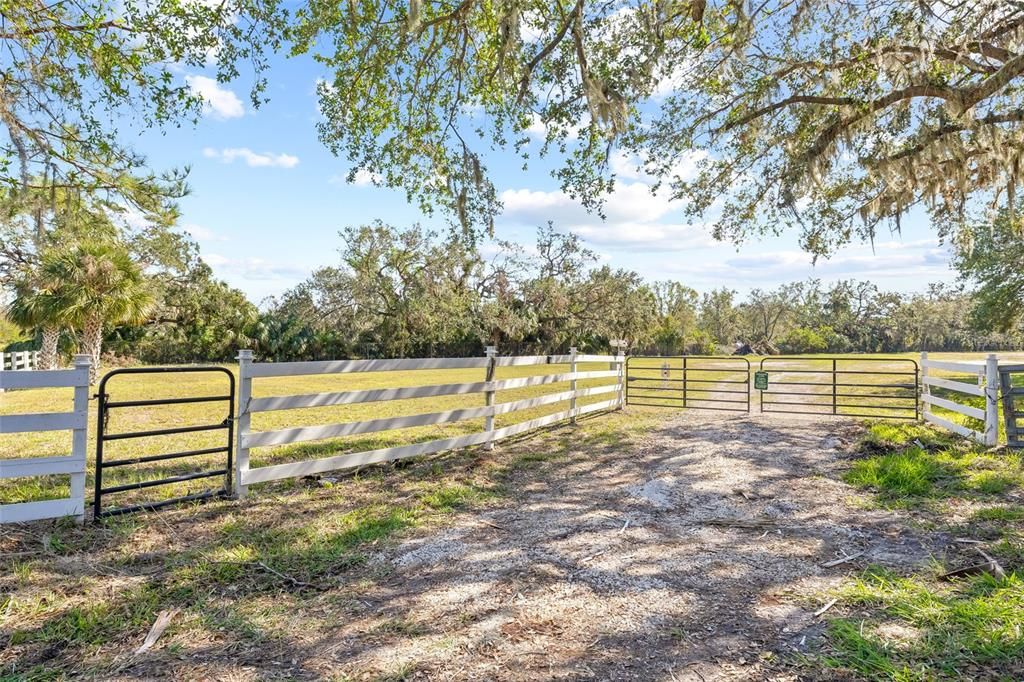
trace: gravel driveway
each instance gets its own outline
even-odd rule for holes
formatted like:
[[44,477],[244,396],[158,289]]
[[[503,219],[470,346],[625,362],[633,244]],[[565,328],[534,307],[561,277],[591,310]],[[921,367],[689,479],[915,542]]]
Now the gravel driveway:
[[[871,562],[904,571],[925,563],[941,544],[941,537],[917,535],[890,512],[867,509],[861,495],[838,479],[860,427],[853,422],[754,415],[737,417],[691,410],[674,417],[621,451],[594,455],[577,450],[566,463],[517,472],[509,485],[520,494],[501,507],[457,515],[450,526],[420,533],[373,559],[388,577],[360,597],[362,607],[351,622],[340,624],[322,671],[347,670],[358,678],[367,671],[444,680],[628,679],[703,680],[797,680],[779,661],[817,646],[822,626],[814,614],[841,579]],[[853,561],[826,565],[861,551]]]

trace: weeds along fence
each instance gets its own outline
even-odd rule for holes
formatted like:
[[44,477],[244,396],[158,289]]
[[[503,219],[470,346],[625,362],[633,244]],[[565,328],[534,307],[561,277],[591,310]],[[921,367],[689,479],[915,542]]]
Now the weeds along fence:
[[[243,499],[252,484],[323,473],[480,445],[490,448],[496,441],[587,414],[624,406],[624,355],[582,355],[571,349],[568,355],[498,357],[495,347],[488,347],[486,357],[265,363],[254,362],[252,351],[244,350],[239,353],[239,404],[234,482],[236,495]],[[483,430],[475,433],[300,461],[251,468],[250,451],[255,448],[281,446],[362,434],[467,421],[484,418]],[[252,415],[268,412],[482,393],[484,405],[394,417],[260,431],[252,430]],[[457,370],[480,369],[483,375],[479,381],[278,396],[254,397],[254,382],[270,378],[381,372],[411,372],[448,369]],[[567,409],[497,428],[494,417],[567,402]],[[520,377],[496,379],[498,368],[568,364],[569,371]],[[567,385],[566,390],[499,403],[500,391],[553,384]],[[578,371],[581,363],[608,363],[609,370]],[[612,383],[582,388],[577,382],[600,379],[615,379]],[[579,406],[578,399],[610,394],[609,398]]]
[[[999,361],[996,355],[990,354],[984,362],[930,360],[926,351],[921,356],[923,417],[925,421],[986,445],[993,446],[998,443],[999,423]],[[975,379],[975,383],[967,383],[962,380],[963,374]],[[937,415],[934,408],[939,408],[943,413]]]
[[58,388],[73,387],[73,408],[71,412],[51,412],[0,416],[0,434],[70,430],[71,434],[71,455],[0,460],[0,479],[62,475],[70,476],[68,498],[8,504],[0,504],[0,523],[11,523],[72,516],[81,521],[84,517],[88,412],[89,372],[90,359],[88,355],[77,355],[72,369],[25,372],[12,370],[0,371],[0,389]]

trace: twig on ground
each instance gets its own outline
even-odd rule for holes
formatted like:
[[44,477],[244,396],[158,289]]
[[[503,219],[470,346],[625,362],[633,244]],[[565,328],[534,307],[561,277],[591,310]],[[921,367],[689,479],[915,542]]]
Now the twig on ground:
[[627,518],[623,526],[622,527],[617,533],[621,533],[625,531],[628,527],[631,521]]
[[[967,544],[971,544],[978,553],[985,559],[985,563],[975,564],[962,568],[949,571],[939,576],[940,580],[948,580],[959,577],[984,573],[988,573],[999,578],[1005,578],[1006,574],[1003,568],[996,559],[983,550],[975,541],[967,540]],[[957,539],[958,542],[965,539]]]
[[305,582],[274,569],[261,561],[244,561],[214,560],[209,563],[225,565],[252,566],[263,570],[299,588],[308,588],[318,590],[322,590],[326,588],[310,583]]
[[821,567],[828,568],[840,565],[848,562],[865,554],[867,550],[861,550],[863,551],[856,552],[822,564]]
[[734,518],[713,518],[702,521],[705,525],[720,526],[750,529],[774,528],[778,525],[773,520],[767,519],[757,519],[749,520]]
[[991,567],[991,572],[999,578],[1006,578],[1006,572],[997,560],[984,551],[981,547],[975,546],[975,550],[985,559],[988,561]]
[[487,526],[500,530],[504,532],[508,532],[507,529],[497,524],[484,519],[479,519],[479,522]]
[[133,653],[135,655],[141,655],[151,648],[159,639],[170,624],[172,620],[180,611],[176,608],[160,611],[143,642]]
[[579,563],[586,563],[604,554],[607,550],[601,550],[591,555],[582,559],[581,559]]
[[833,598],[825,604],[820,608],[814,612],[813,617],[820,617],[834,606],[838,602],[838,598]]

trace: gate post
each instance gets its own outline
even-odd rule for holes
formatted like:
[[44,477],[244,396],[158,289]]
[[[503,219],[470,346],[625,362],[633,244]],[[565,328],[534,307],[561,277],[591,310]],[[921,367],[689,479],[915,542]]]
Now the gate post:
[[625,377],[624,373],[625,363],[625,354],[621,345],[616,354],[617,365],[618,405],[618,410],[623,410],[625,402]]
[[[485,380],[488,382],[493,382],[495,377],[496,369],[496,360],[497,350],[496,346],[487,346],[485,351],[488,362],[486,369],[486,375]],[[493,411],[485,417],[485,431],[491,433],[494,431],[495,419]],[[485,405],[488,407],[493,407],[495,403],[495,397],[496,391],[488,389],[485,393]],[[494,450],[493,436],[489,436],[484,448],[486,450]]]
[[239,351],[237,358],[239,362],[239,380],[238,403],[236,423],[236,441],[233,483],[233,498],[243,501],[247,496],[247,487],[244,483],[244,478],[249,470],[249,448],[244,444],[251,427],[251,415],[249,408],[252,395],[252,378],[250,374],[253,357],[253,350],[244,349]]
[[85,487],[88,440],[88,420],[89,380],[91,356],[87,354],[76,354],[73,363],[74,369],[79,370],[83,380],[74,387],[73,409],[76,415],[81,415],[81,427],[72,430],[72,456],[81,461],[81,470],[70,474],[70,498],[81,505],[81,512],[75,516],[76,522],[83,523],[85,518]]
[[930,390],[928,380],[928,351],[922,351],[920,355],[920,395],[918,396],[921,412],[921,419],[928,420],[924,415],[930,412],[930,404],[924,401],[922,395],[930,395]]
[[570,348],[570,372],[573,378],[570,381],[570,389],[572,392],[572,396],[570,399],[570,424],[577,424],[577,399],[576,395],[577,389],[577,382],[576,378],[577,368],[577,348],[574,346]]
[[985,393],[985,445],[994,446],[998,444],[998,403],[999,383],[998,358],[996,354],[989,354],[986,361],[985,374],[986,378]]

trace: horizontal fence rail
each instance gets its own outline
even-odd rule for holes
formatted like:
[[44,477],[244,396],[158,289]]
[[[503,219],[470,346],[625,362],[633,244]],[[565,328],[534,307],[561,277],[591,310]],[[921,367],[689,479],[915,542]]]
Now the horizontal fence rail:
[[[991,355],[983,362],[958,362],[929,359],[927,351],[921,354],[923,419],[927,422],[936,425],[985,445],[996,445],[998,441],[998,415],[999,371],[997,355]],[[933,412],[935,407],[982,423],[980,430],[954,420],[953,414],[942,416]],[[957,402],[955,393],[983,399],[980,407]],[[932,375],[937,371],[970,376],[975,380],[974,384],[947,376],[941,377]],[[933,395],[934,388],[944,392],[943,396]]]
[[[594,412],[622,407],[624,400],[624,355],[586,355],[572,351],[566,355],[522,356],[499,357],[493,347],[489,347],[485,358],[448,358],[267,363],[255,363],[251,351],[240,351],[239,391],[234,485],[237,497],[244,498],[249,485],[396,460],[477,445],[492,447],[496,441]],[[250,467],[250,449],[278,446],[415,427],[446,424],[481,418],[486,422],[481,432],[403,445],[255,468]],[[260,378],[400,371],[479,369],[485,373],[481,381],[253,398],[253,381]],[[394,417],[261,431],[250,428],[253,413],[471,394],[483,394],[484,405]],[[494,417],[568,401],[568,409],[496,429]],[[502,379],[495,379],[496,368],[569,364],[570,372]],[[566,383],[569,389],[543,395],[496,403],[499,391]],[[608,363],[609,370],[578,371],[579,363]],[[579,380],[616,379],[611,384],[579,388]],[[609,395],[607,399],[581,406],[576,404],[579,398]]]
[[0,433],[19,433],[43,431],[68,430],[72,432],[71,454],[65,456],[33,457],[0,460],[0,479],[57,475],[70,475],[70,493],[69,498],[5,504],[0,504],[0,523],[13,523],[71,516],[84,520],[88,407],[89,355],[77,355],[74,361],[74,369],[25,372],[14,370],[0,371],[0,390],[19,388],[61,388],[70,387],[74,389],[72,412],[0,415]]

